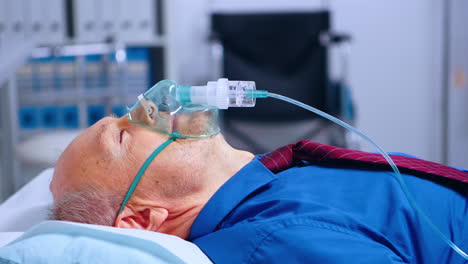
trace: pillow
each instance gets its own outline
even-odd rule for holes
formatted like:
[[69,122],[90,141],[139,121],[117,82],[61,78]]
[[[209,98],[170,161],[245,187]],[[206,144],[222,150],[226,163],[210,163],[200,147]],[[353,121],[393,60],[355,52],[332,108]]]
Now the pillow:
[[45,170],[24,186],[4,202],[4,203],[0,205],[0,232],[23,232],[40,222],[48,219],[48,213],[53,201],[52,195],[49,189],[49,185],[52,178],[54,170],[51,168]]
[[0,263],[130,263],[212,263],[196,245],[175,236],[143,230],[131,229],[125,229],[110,227],[58,221],[46,221],[36,226],[8,245],[0,249]]

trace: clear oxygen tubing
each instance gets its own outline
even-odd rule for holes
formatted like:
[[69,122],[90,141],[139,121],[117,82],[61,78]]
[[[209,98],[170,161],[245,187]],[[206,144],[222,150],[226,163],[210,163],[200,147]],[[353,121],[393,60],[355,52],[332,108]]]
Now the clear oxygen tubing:
[[417,204],[404,181],[398,168],[389,155],[376,143],[357,129],[350,125],[328,114],[308,105],[290,98],[277,94],[259,90],[258,90],[250,95],[259,98],[263,98],[270,97],[285,101],[310,111],[323,117],[353,132],[357,134],[377,149],[389,164],[395,173],[395,175],[407,199],[411,206],[416,212],[445,243],[449,246],[463,258],[468,260],[468,255],[454,243],[442,233],[439,229],[422,210]]
[[177,139],[181,138],[179,134],[176,132],[174,132],[169,139],[168,139],[162,144],[152,152],[152,153],[143,164],[132,182],[118,211],[117,216],[120,215],[136,188],[140,180],[147,168],[158,154],[163,150],[171,143],[175,141]]

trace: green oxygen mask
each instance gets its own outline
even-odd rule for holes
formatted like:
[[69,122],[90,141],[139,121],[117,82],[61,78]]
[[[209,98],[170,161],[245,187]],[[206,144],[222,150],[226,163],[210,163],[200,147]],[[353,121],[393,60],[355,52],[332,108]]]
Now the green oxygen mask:
[[166,80],[159,82],[139,97],[137,103],[128,109],[127,117],[130,122],[144,126],[152,130],[169,136],[168,140],[157,148],[143,164],[132,183],[119,210],[118,215],[122,212],[146,169],[156,156],[173,141],[182,138],[200,138],[213,136],[220,132],[218,124],[218,109],[226,109],[230,107],[255,107],[256,98],[274,98],[290,103],[319,115],[335,123],[356,134],[378,150],[392,167],[395,176],[410,205],[414,210],[434,232],[444,242],[463,258],[468,260],[468,254],[454,243],[444,234],[438,228],[417,204],[409,190],[398,168],[390,157],[378,144],[354,127],[324,112],[303,103],[281,95],[262,90],[256,90],[254,81],[230,81],[226,79],[219,79],[218,81],[208,82],[206,86],[191,86],[179,85],[175,82]]
[[213,136],[220,132],[218,121],[218,109],[226,109],[229,107],[253,107],[255,104],[255,97],[250,96],[255,92],[255,83],[246,81],[229,81],[226,79],[219,79],[218,81],[210,82],[205,86],[195,86],[179,85],[173,81],[165,80],[159,82],[143,94],[138,96],[138,100],[132,107],[128,108],[128,112],[127,117],[130,122],[144,126],[154,131],[170,136],[177,132],[179,138],[200,138]]

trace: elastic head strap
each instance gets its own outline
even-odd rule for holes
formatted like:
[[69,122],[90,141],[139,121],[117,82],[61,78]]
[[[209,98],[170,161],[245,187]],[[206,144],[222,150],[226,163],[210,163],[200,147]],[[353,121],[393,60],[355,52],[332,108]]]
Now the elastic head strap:
[[172,142],[176,139],[179,138],[179,134],[175,132],[176,133],[173,133],[171,137],[158,147],[147,159],[139,170],[136,176],[130,186],[123,201],[117,214],[117,216],[122,212],[124,208],[131,196],[135,190],[140,180],[147,168],[158,154],[164,149]]

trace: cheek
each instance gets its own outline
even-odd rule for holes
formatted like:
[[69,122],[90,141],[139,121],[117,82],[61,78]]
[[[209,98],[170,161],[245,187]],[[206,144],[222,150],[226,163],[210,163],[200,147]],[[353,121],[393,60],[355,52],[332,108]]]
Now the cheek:
[[135,156],[139,156],[139,154],[149,155],[159,146],[168,139],[168,137],[148,129],[142,128],[138,128],[131,132],[131,138],[130,143],[131,151]]
[[[144,128],[134,126],[129,129],[128,149],[125,154],[121,159],[123,167],[129,171],[132,175],[136,173],[147,159],[160,145],[166,141],[168,137]],[[167,151],[165,148],[158,156]]]

